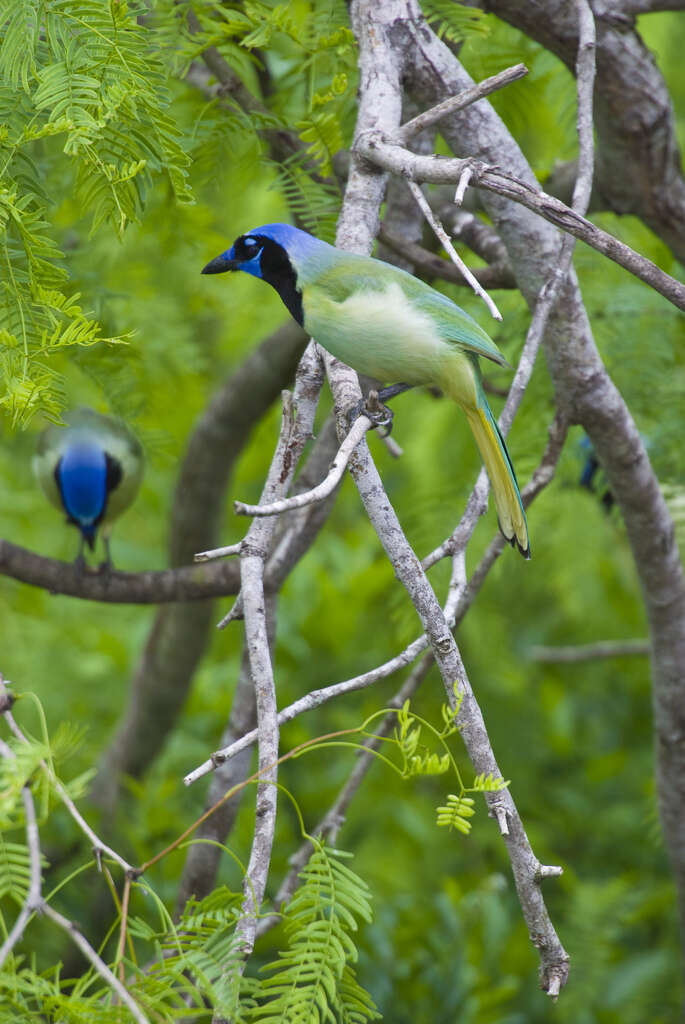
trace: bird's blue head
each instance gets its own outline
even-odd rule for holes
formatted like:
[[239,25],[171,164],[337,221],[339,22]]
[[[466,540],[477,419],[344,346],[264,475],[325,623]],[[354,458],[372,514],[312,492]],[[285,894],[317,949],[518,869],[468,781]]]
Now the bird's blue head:
[[298,285],[298,275],[308,259],[320,249],[330,249],[327,245],[307,233],[287,224],[277,223],[262,226],[238,237],[230,248],[207,264],[201,274],[215,274],[240,270],[266,281],[276,289],[293,317],[302,325],[303,319],[301,289]]
[[108,489],[108,463],[107,456],[100,445],[90,440],[74,440],[64,452],[55,469],[56,480],[68,520],[78,526],[91,549],[94,545],[96,532],[106,508]]

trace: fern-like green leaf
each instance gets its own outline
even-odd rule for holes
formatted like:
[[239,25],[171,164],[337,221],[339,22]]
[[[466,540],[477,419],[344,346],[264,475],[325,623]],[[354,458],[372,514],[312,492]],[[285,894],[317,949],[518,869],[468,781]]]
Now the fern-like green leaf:
[[437,824],[442,827],[446,827],[450,829],[456,829],[467,836],[471,830],[471,823],[468,819],[472,817],[475,813],[473,798],[448,793],[446,805],[439,807],[437,811]]
[[92,232],[110,223],[120,235],[129,222],[140,218],[153,179],[165,174],[178,202],[193,200],[186,180],[188,161],[176,123],[165,113],[171,99],[166,86],[167,74],[148,29],[138,23],[135,12],[116,0],[0,0],[0,314],[2,351],[19,350],[22,357],[1,360],[0,403],[15,423],[26,423],[38,409],[53,417],[64,407],[62,379],[54,367],[47,368],[41,358],[56,349],[72,349],[107,339],[97,321],[82,313],[64,289],[68,274],[50,222],[50,169],[61,162],[64,173],[72,175],[75,198],[90,217]]
[[285,910],[284,921],[288,947],[279,953],[278,960],[262,969],[271,976],[260,981],[253,993],[255,1004],[248,1019],[263,1024],[304,1021],[320,1024],[325,1022],[346,1021],[360,1024],[379,1017],[371,998],[358,984],[352,966],[358,956],[352,937],[358,927],[358,919],[369,921],[371,917],[369,891],[362,879],[342,862],[343,852],[328,850],[319,843],[300,876],[302,883]]
[[486,13],[476,8],[467,6],[454,0],[422,0],[422,7],[425,18],[440,38],[455,44],[461,43],[467,37],[473,35],[485,36],[489,34],[490,27]]

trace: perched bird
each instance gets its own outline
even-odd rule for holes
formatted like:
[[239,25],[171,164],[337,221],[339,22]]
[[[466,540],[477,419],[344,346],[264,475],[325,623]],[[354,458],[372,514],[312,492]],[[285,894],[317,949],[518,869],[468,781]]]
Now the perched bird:
[[97,532],[101,530],[106,556],[106,567],[111,567],[109,535],[113,521],[133,502],[142,478],[144,462],[142,446],[130,430],[119,418],[103,415],[85,407],[74,410],[65,417],[67,427],[51,425],[41,434],[33,461],[34,472],[47,498],[66,513],[68,522],[78,527],[81,535],[76,565],[84,567],[84,546],[94,549]]
[[203,275],[241,270],[272,284],[295,320],[329,352],[359,372],[393,385],[379,393],[384,400],[414,385],[437,385],[464,410],[489,475],[501,532],[527,558],[531,557],[526,519],[513,466],[504,441],[484,394],[478,355],[501,365],[509,365],[485,331],[467,314],[446,297],[404,271],[379,260],[342,251],[290,225],[277,223],[259,227],[237,238],[232,247],[204,266]]

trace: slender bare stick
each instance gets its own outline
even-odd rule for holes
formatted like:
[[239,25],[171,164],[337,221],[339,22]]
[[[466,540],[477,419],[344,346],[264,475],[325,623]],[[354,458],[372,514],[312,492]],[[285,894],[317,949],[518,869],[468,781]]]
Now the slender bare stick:
[[644,639],[633,639],[622,641],[602,641],[586,645],[568,646],[532,646],[527,653],[531,661],[554,663],[576,663],[584,661],[631,656],[649,656],[651,652],[651,644],[649,640]]
[[[24,805],[26,838],[30,861],[30,881],[26,897],[15,922],[0,950],[0,969],[11,951],[22,936],[27,923],[33,913],[41,908],[41,859],[38,829],[33,799],[29,786],[25,785],[22,789],[22,800]],[[4,741],[0,740],[0,756],[15,758],[14,753]]]
[[502,317],[494,302],[477,280],[458,254],[444,228],[433,212],[420,187],[413,181],[409,180],[407,184],[414,198],[421,209],[426,219],[452,261],[458,268],[477,295],[483,299],[494,318],[501,321]]
[[119,998],[129,1009],[138,1024],[150,1024],[149,1019],[141,1010],[128,991],[99,956],[80,931],[75,923],[64,917],[56,911],[47,903],[43,901],[39,911],[64,930],[101,977],[113,990]]
[[[241,546],[240,558],[242,607],[244,612],[246,646],[257,706],[259,777],[256,803],[255,826],[247,872],[243,884],[243,899],[234,937],[241,954],[240,960],[230,959],[225,968],[225,978],[231,986],[243,970],[254,945],[258,914],[267,881],[275,828],[277,801],[277,774],[279,734],[274,677],[269,643],[264,586],[265,567],[275,533],[276,519],[255,518]],[[299,458],[312,431],[323,376],[321,363],[314,345],[309,344],[298,366],[294,395],[283,391],[283,411],[280,435],[262,493],[262,503],[266,504],[286,493],[292,481]],[[213,1017],[214,1024],[222,1024],[226,1019],[217,1007]]]
[[413,136],[437,123],[445,117],[465,108],[497,90],[504,87],[525,76],[529,71],[523,63],[512,66],[478,83],[455,96],[447,99],[405,123],[397,132],[397,140],[406,144]]
[[200,563],[223,558],[240,554],[241,542],[230,545],[196,553],[194,555],[194,561]]
[[[50,766],[43,760],[39,765],[47,775],[52,786],[74,821],[93,844],[93,852],[99,866],[100,858],[104,855],[112,859],[126,872],[132,871],[133,867],[114,850],[102,841],[88,824],[81,814],[64,786],[54,773]],[[2,713],[11,731],[22,743],[29,744],[28,740],[18,725],[11,712],[12,696],[7,688],[7,684],[0,673],[0,697],[5,707]]]
[[331,464],[330,470],[325,479],[315,487],[310,490],[265,504],[252,505],[237,501],[233,502],[236,514],[263,517],[276,515],[321,501],[334,491],[342,477],[351,456],[358,444],[373,424],[368,417],[361,415],[354,422]]
[[[425,635],[416,639],[395,657],[367,672],[354,677],[308,693],[280,711],[278,715],[279,726],[285,724],[301,714],[314,709],[332,699],[367,687],[399,670],[412,662],[429,645]],[[184,784],[188,786],[215,770],[218,765],[233,757],[241,751],[254,744],[257,738],[257,729],[250,731],[228,746],[213,753],[211,757],[184,777]]]

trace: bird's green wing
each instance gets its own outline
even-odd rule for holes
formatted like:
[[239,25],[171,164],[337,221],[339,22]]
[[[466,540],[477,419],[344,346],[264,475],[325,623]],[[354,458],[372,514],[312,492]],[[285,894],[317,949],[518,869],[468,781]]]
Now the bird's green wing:
[[415,278],[408,278],[418,286],[412,298],[413,305],[423,313],[429,316],[444,339],[476,354],[503,366],[510,365],[497,346],[487,333],[472,317],[444,295]]
[[447,297],[406,272],[380,260],[338,252],[336,261],[320,268],[303,283],[316,290],[321,289],[328,299],[340,304],[357,293],[383,292],[391,283],[398,284],[417,312],[429,317],[442,338],[448,342],[505,366],[509,364],[496,345],[482,327],[470,316]]

